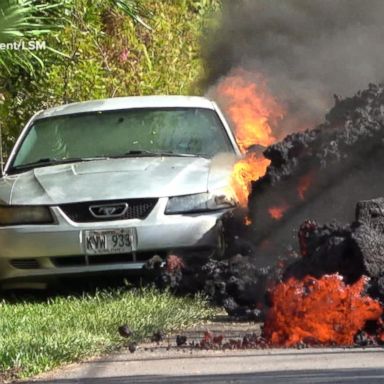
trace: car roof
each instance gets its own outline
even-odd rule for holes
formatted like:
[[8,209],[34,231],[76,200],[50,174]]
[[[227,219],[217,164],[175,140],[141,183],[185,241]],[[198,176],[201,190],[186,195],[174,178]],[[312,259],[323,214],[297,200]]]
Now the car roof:
[[207,98],[195,96],[133,96],[131,97],[120,97],[87,101],[63,105],[44,110],[35,116],[35,119],[39,119],[44,118],[63,115],[73,114],[89,112],[139,108],[156,108],[179,107],[214,109],[214,103]]

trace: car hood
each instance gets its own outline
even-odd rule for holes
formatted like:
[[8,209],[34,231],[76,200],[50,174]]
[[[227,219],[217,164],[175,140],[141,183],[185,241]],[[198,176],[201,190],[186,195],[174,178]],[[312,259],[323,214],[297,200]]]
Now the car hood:
[[197,157],[143,157],[101,160],[42,167],[18,174],[6,176],[0,180],[0,200],[7,204],[42,204],[60,204],[85,201],[124,199],[128,198],[161,197],[183,195],[204,192],[208,190],[226,185],[232,168],[234,156],[226,156],[228,161],[213,159],[213,160]]

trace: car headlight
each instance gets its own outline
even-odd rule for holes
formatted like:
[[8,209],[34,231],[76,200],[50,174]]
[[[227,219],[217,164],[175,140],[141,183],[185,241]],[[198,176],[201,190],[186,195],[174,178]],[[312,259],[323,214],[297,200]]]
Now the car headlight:
[[7,226],[29,224],[46,224],[53,223],[53,218],[48,207],[44,206],[0,206],[0,226]]
[[208,193],[210,192],[189,195],[170,197],[165,210],[165,214],[192,213],[211,211],[234,207],[236,204],[233,198],[223,191],[212,193]]

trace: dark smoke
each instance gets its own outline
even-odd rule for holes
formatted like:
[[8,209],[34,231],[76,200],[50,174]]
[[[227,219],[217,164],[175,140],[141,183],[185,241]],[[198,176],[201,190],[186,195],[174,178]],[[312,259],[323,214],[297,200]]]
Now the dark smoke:
[[247,70],[265,75],[273,94],[287,106],[289,113],[282,126],[285,132],[293,132],[320,122],[324,113],[330,108],[333,94],[344,96],[353,94],[371,82],[379,82],[383,81],[384,53],[382,46],[382,38],[384,34],[384,0],[248,0],[224,0],[222,20],[219,27],[210,33],[205,42],[203,50],[207,71],[205,82],[207,88],[214,85],[221,77],[226,75],[233,69],[240,66]]

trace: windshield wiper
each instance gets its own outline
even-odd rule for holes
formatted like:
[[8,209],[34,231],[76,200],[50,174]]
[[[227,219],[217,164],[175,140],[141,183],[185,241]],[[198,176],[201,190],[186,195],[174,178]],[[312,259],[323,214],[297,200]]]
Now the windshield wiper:
[[56,165],[69,163],[90,161],[99,160],[104,160],[113,158],[138,157],[202,157],[209,157],[204,154],[195,154],[167,152],[154,152],[146,150],[133,150],[121,155],[117,155],[93,157],[76,157],[59,159],[55,158],[42,158],[34,162],[13,166],[9,169],[9,173],[21,170],[25,170],[52,165]]
[[152,151],[144,150],[131,150],[123,154],[119,155],[109,156],[112,158],[137,157],[135,156],[150,157],[167,157],[165,156],[172,157],[207,157],[207,155],[201,154],[195,154],[181,153],[169,151],[161,152]]
[[52,165],[66,164],[67,163],[78,162],[98,160],[108,159],[108,157],[101,156],[99,157],[76,157],[59,159],[55,158],[42,158],[34,162],[12,166],[11,170],[9,171],[16,170],[23,170]]

